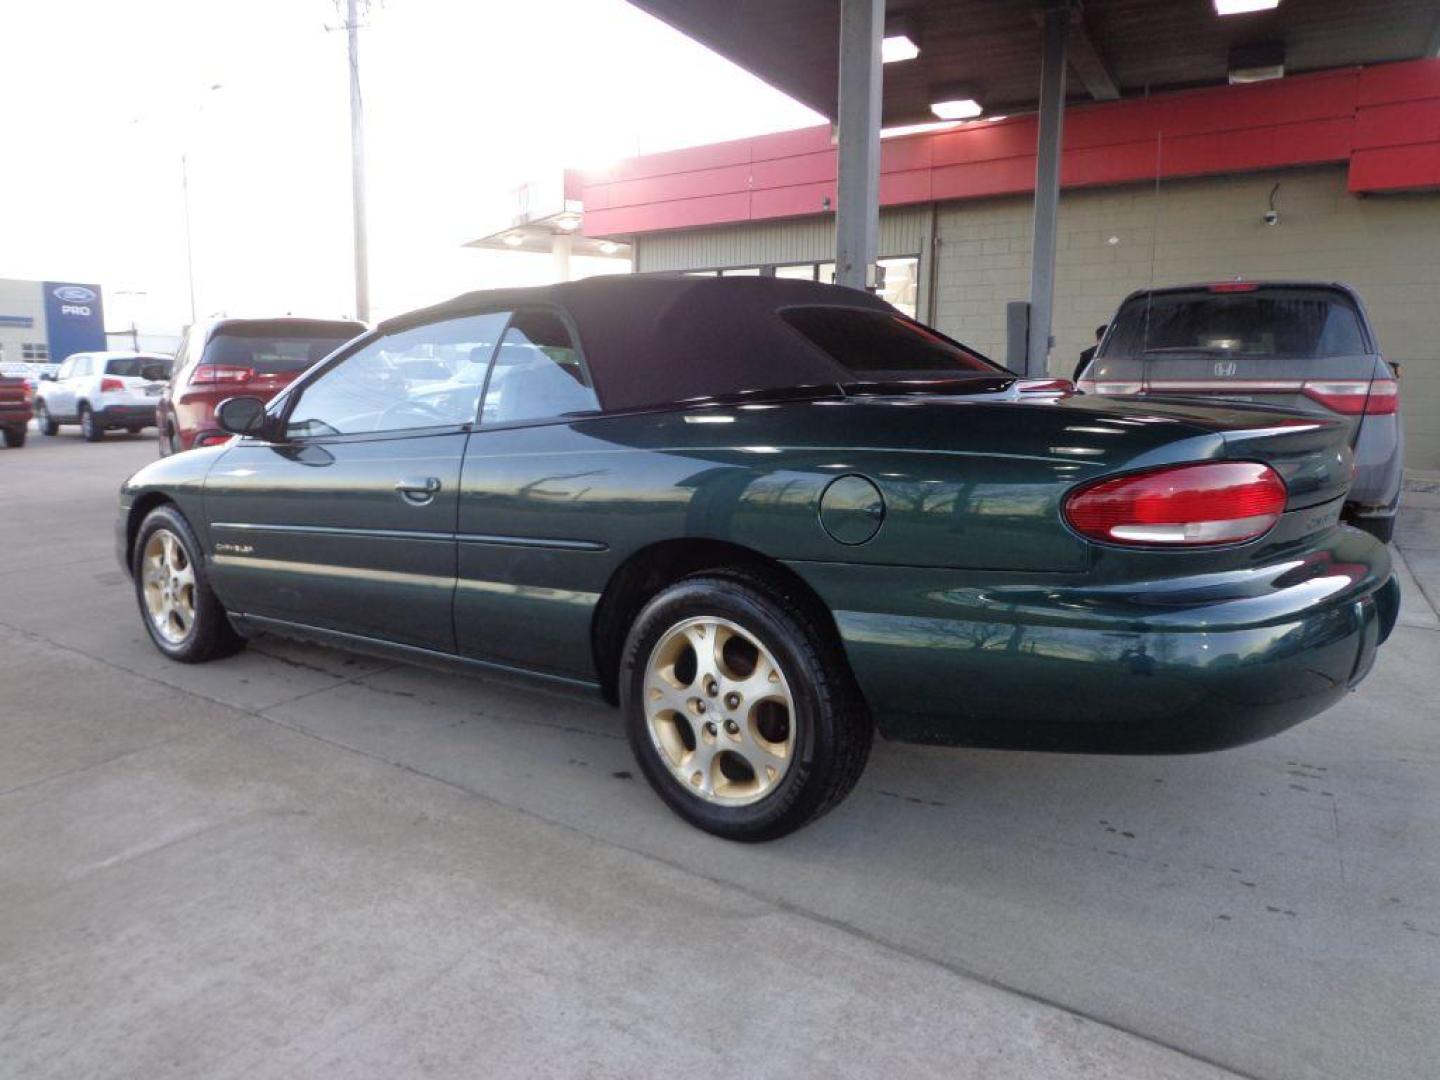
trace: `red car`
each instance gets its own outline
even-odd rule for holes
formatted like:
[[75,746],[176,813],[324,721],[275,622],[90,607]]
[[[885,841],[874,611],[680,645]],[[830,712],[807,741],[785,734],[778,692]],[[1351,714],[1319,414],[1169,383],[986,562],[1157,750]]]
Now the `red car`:
[[29,422],[33,414],[33,394],[29,384],[25,378],[0,372],[0,434],[3,438],[3,445],[9,449],[24,446]]
[[267,400],[309,367],[368,328],[362,322],[286,317],[269,319],[227,318],[198,322],[188,329],[173,363],[171,379],[156,409],[161,456],[224,441],[230,437],[216,425],[214,407],[228,397],[247,396]]

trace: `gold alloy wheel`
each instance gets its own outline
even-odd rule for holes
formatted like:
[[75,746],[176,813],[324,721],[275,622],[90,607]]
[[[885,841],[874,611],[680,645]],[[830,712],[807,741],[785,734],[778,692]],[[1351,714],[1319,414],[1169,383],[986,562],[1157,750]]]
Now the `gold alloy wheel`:
[[183,545],[175,534],[162,527],[150,535],[143,551],[141,569],[145,607],[152,626],[165,641],[173,645],[180,645],[191,631],[195,617],[195,578],[193,566]]
[[754,803],[772,791],[789,771],[795,748],[794,702],[783,672],[769,651],[739,625],[721,618],[701,617],[684,620],[667,630],[652,651],[646,667],[643,699],[650,738],[674,777],[700,798],[717,805],[740,806]]

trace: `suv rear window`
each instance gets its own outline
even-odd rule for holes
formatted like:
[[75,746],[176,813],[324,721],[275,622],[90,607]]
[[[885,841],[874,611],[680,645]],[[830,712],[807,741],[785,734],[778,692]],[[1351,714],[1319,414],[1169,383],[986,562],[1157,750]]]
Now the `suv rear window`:
[[1202,288],[1135,297],[1123,304],[1097,358],[1119,358],[1174,354],[1223,355],[1284,358],[1319,358],[1362,355],[1368,352],[1358,312],[1346,294],[1332,289],[1261,286],[1241,291],[1220,291]]
[[126,358],[112,358],[106,362],[105,374],[123,377],[139,377],[155,381],[168,379],[172,362],[166,357],[128,357]]
[[997,374],[1000,370],[985,359],[934,331],[900,314],[854,308],[817,306],[788,308],[780,312],[781,318],[858,379],[882,381],[906,377],[928,378]]
[[259,375],[291,373],[306,369],[360,333],[364,328],[350,328],[343,324],[323,324],[310,331],[292,326],[267,328],[262,322],[252,327],[226,327],[211,337],[205,348],[202,363],[247,368]]

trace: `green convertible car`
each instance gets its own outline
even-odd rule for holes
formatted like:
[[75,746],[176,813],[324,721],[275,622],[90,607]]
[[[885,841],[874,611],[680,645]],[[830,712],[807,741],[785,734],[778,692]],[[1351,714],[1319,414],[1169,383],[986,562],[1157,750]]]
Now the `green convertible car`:
[[221,657],[257,631],[291,635],[405,659],[513,672],[596,693],[620,706],[641,770],[670,807],[701,828],[740,840],[780,836],[837,804],[859,779],[875,729],[890,739],[982,746],[1139,753],[1206,751],[1261,738],[1326,709],[1366,674],[1397,616],[1399,593],[1384,544],[1338,522],[1353,463],[1344,420],[1261,408],[1075,395],[1067,383],[1025,380],[864,293],[793,280],[611,277],[545,288],[476,293],[386,322],[318,363],[268,404],[232,397],[217,412],[232,440],[151,463],[123,485],[117,539],[148,632],[161,651],[182,662]]

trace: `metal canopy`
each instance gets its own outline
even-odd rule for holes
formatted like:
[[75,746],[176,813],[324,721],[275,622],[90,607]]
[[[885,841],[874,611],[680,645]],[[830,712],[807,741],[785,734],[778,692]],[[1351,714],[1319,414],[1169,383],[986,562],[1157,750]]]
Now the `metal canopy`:
[[[1067,97],[1073,101],[1226,83],[1232,47],[1279,41],[1285,44],[1287,73],[1432,56],[1440,42],[1440,11],[1433,0],[1283,0],[1275,11],[1218,17],[1211,0],[1085,0],[1070,34]],[[889,0],[886,20],[909,19],[920,36],[921,55],[914,60],[884,65],[883,124],[892,125],[929,121],[930,90],[933,85],[959,81],[977,85],[990,114],[1036,108],[1041,62],[1040,3],[1027,0]],[[631,0],[636,5],[832,119],[837,117],[839,2],[823,0]]]

